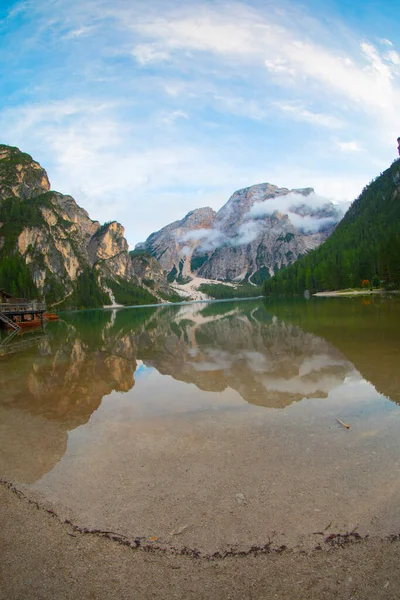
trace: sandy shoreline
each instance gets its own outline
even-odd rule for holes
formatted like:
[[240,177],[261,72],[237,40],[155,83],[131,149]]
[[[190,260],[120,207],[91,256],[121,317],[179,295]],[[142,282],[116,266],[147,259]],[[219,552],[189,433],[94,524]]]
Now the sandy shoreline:
[[178,598],[184,600],[235,599],[283,599],[287,600],[332,599],[365,600],[398,599],[400,587],[400,544],[398,540],[366,540],[336,548],[324,548],[305,553],[286,551],[275,553],[228,557],[210,560],[141,549],[136,550],[100,535],[78,532],[52,514],[19,496],[5,485],[0,485],[1,514],[0,519],[0,538],[2,550],[0,598],[9,600],[64,599],[160,599]]
[[322,292],[314,293],[313,296],[318,297],[340,297],[344,296],[375,295],[382,295],[388,292],[381,290],[367,290],[363,291],[359,290],[347,291],[346,290],[342,291],[338,290],[340,291],[336,291]]

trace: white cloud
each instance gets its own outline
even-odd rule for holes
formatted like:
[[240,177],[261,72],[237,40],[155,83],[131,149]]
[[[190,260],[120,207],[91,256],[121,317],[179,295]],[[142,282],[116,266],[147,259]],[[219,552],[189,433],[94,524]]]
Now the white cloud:
[[257,238],[261,231],[261,226],[260,222],[253,220],[249,220],[240,225],[237,231],[238,235],[236,239],[236,237],[231,241],[232,245],[238,246],[242,245],[246,245],[252,242]]
[[331,217],[321,218],[313,217],[309,215],[304,216],[300,216],[290,212],[288,215],[291,222],[296,228],[305,233],[315,233],[323,230],[328,228],[336,223],[336,219],[330,218]]
[[258,219],[271,216],[275,213],[288,216],[292,224],[301,231],[308,233],[319,231],[331,225],[343,216],[344,212],[348,205],[335,205],[328,199],[313,192],[305,196],[298,193],[292,192],[286,195],[280,196],[255,203],[251,208],[247,214],[248,219]]
[[[235,12],[228,6],[226,11],[208,10],[204,7],[201,15],[196,14],[198,9],[195,7],[194,14],[187,17],[175,18],[171,15],[166,18],[161,17],[149,23],[131,23],[131,27],[145,36],[159,40],[153,45],[162,51],[166,49],[178,51],[188,49],[202,51],[210,51],[222,54],[244,54],[252,55],[258,51],[254,47],[253,29],[243,22],[243,27],[239,27],[239,22],[235,16]],[[264,26],[264,33],[267,33],[268,26]]]
[[22,13],[26,12],[32,8],[33,6],[33,1],[31,0],[27,0],[25,1],[19,2],[8,11],[7,16],[6,18],[10,20],[14,19],[16,17]]
[[383,39],[379,39],[379,42],[382,44],[390,46],[393,46],[393,43],[389,40],[385,38],[381,38]]
[[70,30],[69,32],[62,37],[62,39],[72,39],[79,38],[83,36],[85,36],[94,31],[95,27],[93,26],[82,26],[78,28]]
[[212,96],[219,110],[229,114],[244,117],[247,119],[260,120],[267,119],[271,113],[271,111],[266,102],[262,104],[253,99],[244,97],[239,97],[231,95],[222,95],[216,94]]
[[132,55],[136,58],[139,63],[143,65],[146,65],[153,62],[165,61],[169,59],[170,57],[169,53],[165,51],[158,48],[156,44],[137,44],[132,51]]
[[400,54],[396,51],[393,50],[385,54],[385,59],[389,61],[395,65],[400,65]]
[[346,142],[338,142],[337,144],[341,152],[346,152],[344,153],[351,152],[360,152],[362,149],[357,141],[350,141]]
[[371,44],[363,42],[360,47],[362,51],[369,60],[370,62],[370,69],[376,71],[379,78],[383,81],[392,79],[393,75],[390,66],[384,62],[377,49]]
[[174,82],[169,82],[165,84],[164,89],[167,94],[173,97],[177,97],[183,94],[187,95],[187,86],[185,82],[181,81],[172,81]]
[[165,125],[170,126],[168,125],[173,125],[177,120],[182,119],[188,120],[189,116],[187,112],[178,109],[173,111],[164,113],[161,117],[161,122]]
[[265,65],[269,71],[274,73],[287,75],[294,76],[296,75],[296,70],[290,66],[289,61],[281,57],[277,58],[273,57],[265,60]]
[[367,110],[390,108],[395,111],[395,98],[399,99],[399,91],[392,86],[391,82],[393,75],[390,66],[371,43],[361,42],[359,56],[349,56],[340,48],[330,49],[320,43],[303,39],[292,22],[288,20],[285,26],[280,25],[277,15],[270,13],[267,17],[263,14],[251,10],[243,4],[238,4],[228,8],[207,7],[203,5],[199,15],[197,6],[193,9],[194,14],[181,17],[173,14],[148,23],[131,24],[136,31],[149,40],[162,52],[189,51],[207,52],[243,62],[261,62],[272,72],[285,77],[289,74],[303,80],[303,86],[309,81],[314,81],[341,96],[361,105]]
[[[203,229],[188,232],[181,236],[177,241],[181,243],[190,243],[200,251],[205,252],[227,245],[234,246],[246,245],[254,241],[265,229],[265,218],[270,217],[276,213],[282,216],[286,215],[294,227],[305,233],[314,233],[325,229],[340,220],[350,203],[343,203],[336,205],[330,200],[313,192],[306,195],[294,192],[290,193],[265,200],[256,202],[244,216],[244,220],[239,227],[228,235],[217,228]],[[272,227],[268,224],[268,230],[272,231]]]
[[308,212],[316,211],[333,203],[332,201],[313,192],[306,195],[294,192],[290,192],[290,193],[272,198],[263,201],[257,202],[251,207],[247,215],[252,218],[257,218],[273,214],[276,210],[282,214],[287,214],[292,207],[301,207],[305,205],[310,208]]
[[197,246],[200,251],[207,252],[214,249],[222,246],[227,242],[227,238],[222,232],[217,229],[206,229],[202,228],[197,230],[188,232],[182,236],[178,241],[183,243],[188,242],[194,242],[194,245]]
[[[153,231],[178,218],[193,208],[193,204],[224,203],[231,192],[236,170],[235,164],[227,164],[211,149],[167,140],[147,141],[135,124],[129,124],[117,117],[121,107],[76,99],[11,109],[0,113],[0,127],[4,142],[16,145],[33,155],[47,170],[53,188],[75,197],[77,202],[88,210],[91,217],[103,221],[116,219],[124,224],[128,238],[131,242],[141,241]],[[204,191],[196,198],[197,191],[202,185]],[[175,118],[186,120],[182,114],[174,114]],[[182,186],[190,186],[190,192],[181,190]]]
[[[328,29],[290,0],[285,4],[247,2],[227,4],[207,1],[177,2],[170,0],[96,0],[57,0],[57,11],[52,0],[17,3],[8,18],[24,10],[24,19],[13,22],[18,34],[7,49],[2,47],[4,78],[7,56],[13,56],[9,80],[13,92],[3,98],[4,107],[0,114],[0,128],[3,140],[33,154],[48,170],[53,186],[65,193],[72,193],[94,218],[122,220],[133,243],[147,237],[149,233],[202,204],[219,208],[235,189],[266,180],[285,187],[313,186],[329,197],[353,198],[371,178],[384,169],[396,152],[399,97],[399,57],[394,40],[371,41],[331,20]],[[15,74],[22,65],[26,73],[14,90]],[[241,231],[242,239],[251,238],[253,226],[249,224]],[[15,103],[20,97],[26,98],[24,107]],[[71,43],[58,43],[60,39],[70,39]]]
[[343,122],[334,116],[326,114],[313,112],[296,103],[275,103],[275,105],[280,111],[289,115],[294,119],[307,122],[316,125],[328,128],[339,128],[343,126]]

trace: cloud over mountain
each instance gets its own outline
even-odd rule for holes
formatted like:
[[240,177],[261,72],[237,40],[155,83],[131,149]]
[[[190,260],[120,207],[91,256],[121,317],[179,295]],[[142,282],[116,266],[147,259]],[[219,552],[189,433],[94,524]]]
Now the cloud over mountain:
[[344,202],[335,205],[327,198],[319,195],[314,192],[310,192],[305,199],[304,195],[292,192],[286,195],[256,203],[251,208],[247,214],[249,219],[258,219],[273,215],[276,212],[283,215],[287,215],[293,225],[302,232],[309,233],[314,233],[322,230],[338,222],[348,208],[349,204]]
[[171,277],[179,280],[196,275],[213,279],[241,279],[257,277],[257,272],[273,273],[274,269],[291,263],[300,255],[317,246],[329,235],[342,215],[341,210],[326,198],[316,194],[312,188],[289,190],[266,182],[236,191],[216,214],[209,207],[192,211],[182,219],[170,224],[150,235],[143,246],[155,256]]

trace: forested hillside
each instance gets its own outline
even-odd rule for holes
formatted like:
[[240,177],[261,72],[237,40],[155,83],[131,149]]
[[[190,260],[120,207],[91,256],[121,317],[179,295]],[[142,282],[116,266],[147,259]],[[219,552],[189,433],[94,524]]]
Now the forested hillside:
[[216,299],[253,298],[262,295],[263,292],[261,286],[257,286],[250,284],[245,284],[229,285],[214,283],[204,283],[199,286],[199,291],[204,293],[211,298]]
[[294,294],[302,293],[307,289],[313,292],[383,284],[386,289],[394,289],[400,287],[400,158],[364,189],[361,194],[353,203],[346,214],[333,233],[319,248],[311,252],[289,267],[280,271],[264,283],[265,293]]
[[[0,144],[0,286],[16,297],[24,297],[28,299],[44,299],[48,305],[56,305],[59,309],[109,306],[114,298],[120,304],[147,304],[169,299],[169,293],[175,299],[176,295],[169,287],[166,277],[157,261],[151,256],[140,265],[130,256],[128,243],[124,236],[124,228],[117,221],[111,221],[103,225],[91,219],[86,211],[70,196],[51,190],[47,173],[31,156],[14,147]],[[152,285],[148,285],[150,278]]]

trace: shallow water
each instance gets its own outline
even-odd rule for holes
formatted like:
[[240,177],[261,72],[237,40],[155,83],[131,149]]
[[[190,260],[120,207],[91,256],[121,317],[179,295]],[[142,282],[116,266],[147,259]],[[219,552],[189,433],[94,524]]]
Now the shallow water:
[[[165,546],[187,546],[209,551],[234,546],[243,548],[268,542],[305,547],[318,543],[323,534],[356,530],[361,534],[384,535],[400,531],[400,368],[400,302],[395,298],[341,298],[278,302],[265,301],[227,302],[163,307],[65,313],[60,321],[52,323],[24,350],[0,357],[0,476],[80,526],[118,532],[131,538],[140,537]],[[348,431],[336,419],[351,425]]]

